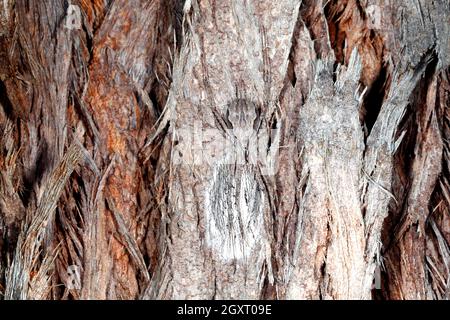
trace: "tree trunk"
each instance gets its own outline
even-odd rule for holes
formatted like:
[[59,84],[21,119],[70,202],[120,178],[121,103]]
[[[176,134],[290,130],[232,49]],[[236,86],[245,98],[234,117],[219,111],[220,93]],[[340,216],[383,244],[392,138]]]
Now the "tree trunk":
[[0,15],[0,292],[3,299],[448,299],[450,295],[450,29],[450,1],[306,0],[169,0],[53,0],[3,0]]

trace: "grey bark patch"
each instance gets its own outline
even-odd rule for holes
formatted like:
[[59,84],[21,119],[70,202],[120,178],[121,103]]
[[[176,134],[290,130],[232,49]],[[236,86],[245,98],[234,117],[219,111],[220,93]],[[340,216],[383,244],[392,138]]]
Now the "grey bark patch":
[[207,243],[213,250],[217,254],[225,260],[238,259],[244,259],[250,256],[255,245],[260,239],[263,233],[263,212],[264,194],[255,174],[249,166],[245,166],[239,167],[231,165],[219,165],[214,170],[213,177],[206,198]]
[[226,163],[213,164],[213,178],[207,192],[206,198],[207,243],[223,260],[244,259],[250,256],[255,245],[263,235],[263,211],[264,195],[257,177],[256,168],[247,162],[248,158],[256,155],[250,153],[256,151],[250,148],[252,136],[256,137],[253,129],[257,119],[257,105],[252,101],[245,99],[235,99],[227,106],[227,120],[232,128],[230,136],[238,146],[224,155]]

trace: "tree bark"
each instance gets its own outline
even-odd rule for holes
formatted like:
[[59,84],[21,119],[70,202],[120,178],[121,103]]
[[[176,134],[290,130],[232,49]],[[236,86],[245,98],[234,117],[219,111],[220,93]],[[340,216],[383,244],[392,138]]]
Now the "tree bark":
[[450,68],[450,1],[306,0],[186,0],[53,0],[4,0],[0,4],[0,236],[0,296],[4,299],[448,299],[450,295]]

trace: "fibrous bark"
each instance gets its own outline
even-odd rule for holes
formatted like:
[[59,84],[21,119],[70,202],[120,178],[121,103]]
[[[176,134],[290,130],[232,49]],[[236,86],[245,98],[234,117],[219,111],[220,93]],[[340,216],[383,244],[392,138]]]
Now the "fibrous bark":
[[3,0],[0,6],[0,293],[6,299],[448,299],[450,294],[450,113],[449,109],[450,1],[306,0],[169,0],[119,0],[71,1]]

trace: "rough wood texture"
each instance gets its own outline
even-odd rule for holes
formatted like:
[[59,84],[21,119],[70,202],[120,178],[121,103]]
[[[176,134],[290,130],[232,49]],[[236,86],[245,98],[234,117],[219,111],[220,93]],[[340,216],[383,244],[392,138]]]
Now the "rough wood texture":
[[306,0],[184,0],[1,0],[0,21],[0,298],[9,299],[450,299],[450,1]]

